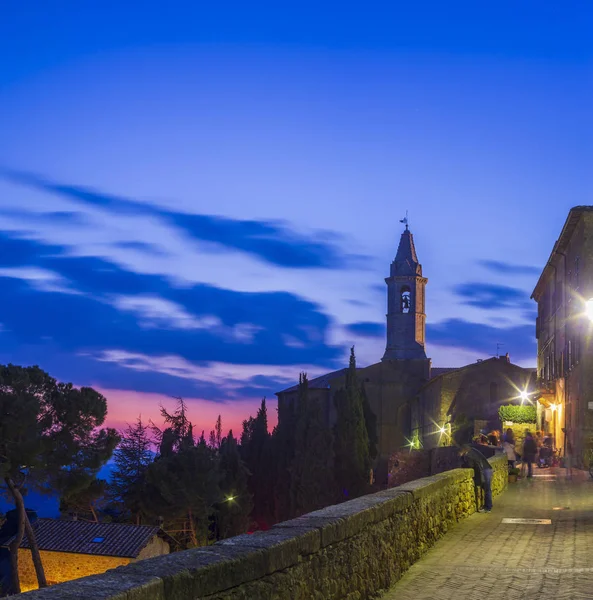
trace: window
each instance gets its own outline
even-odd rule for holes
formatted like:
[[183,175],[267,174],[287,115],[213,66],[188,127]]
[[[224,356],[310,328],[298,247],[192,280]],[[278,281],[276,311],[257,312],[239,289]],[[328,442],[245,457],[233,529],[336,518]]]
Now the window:
[[409,286],[403,286],[401,289],[401,313],[409,313],[411,305],[411,292]]
[[92,543],[101,543],[103,542],[105,538],[103,537],[96,537],[92,539]]

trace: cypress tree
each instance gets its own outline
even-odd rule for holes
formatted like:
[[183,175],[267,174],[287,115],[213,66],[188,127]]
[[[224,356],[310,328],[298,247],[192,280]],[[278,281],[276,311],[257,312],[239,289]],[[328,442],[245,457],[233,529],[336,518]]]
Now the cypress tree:
[[369,440],[364,413],[364,405],[362,391],[357,379],[354,347],[352,347],[350,356],[349,367],[346,373],[345,387],[334,396],[337,414],[337,420],[335,426],[335,468],[336,478],[343,498],[352,498],[362,495],[368,490],[371,461],[369,453]]
[[369,444],[369,455],[372,464],[377,458],[379,453],[378,450],[378,445],[377,418],[369,403],[364,384],[361,387],[361,392],[363,404],[363,410],[365,423]]
[[271,439],[268,429],[267,410],[266,401],[264,397],[255,418],[251,417],[243,423],[243,429],[240,448],[241,456],[250,473],[249,482],[249,489],[253,499],[253,510],[252,517],[262,529],[266,529],[274,519],[273,497],[274,479]]
[[221,474],[220,486],[222,498],[217,518],[217,538],[221,539],[245,533],[248,529],[251,521],[250,514],[253,507],[252,496],[248,488],[249,472],[239,453],[237,441],[230,430],[227,436],[221,440],[219,467]]
[[290,519],[294,516],[291,499],[291,469],[295,452],[295,429],[296,417],[294,404],[290,402],[278,408],[278,423],[273,432],[272,439],[273,473],[275,478],[274,487],[274,520],[278,522]]
[[330,428],[324,424],[320,401],[309,396],[307,375],[303,373],[300,377],[298,404],[296,408],[295,437],[295,451],[291,469],[291,501],[295,516],[313,511],[328,505],[335,501],[335,490],[333,468],[333,436]]

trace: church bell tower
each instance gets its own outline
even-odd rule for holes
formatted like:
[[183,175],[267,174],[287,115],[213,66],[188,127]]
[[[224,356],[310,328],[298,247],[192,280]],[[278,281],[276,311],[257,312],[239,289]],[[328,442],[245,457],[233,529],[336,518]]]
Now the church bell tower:
[[426,359],[425,344],[425,287],[428,280],[422,276],[422,267],[417,257],[412,234],[405,219],[406,227],[401,236],[396,256],[390,267],[390,276],[385,279],[388,289],[387,334],[386,350],[382,360]]

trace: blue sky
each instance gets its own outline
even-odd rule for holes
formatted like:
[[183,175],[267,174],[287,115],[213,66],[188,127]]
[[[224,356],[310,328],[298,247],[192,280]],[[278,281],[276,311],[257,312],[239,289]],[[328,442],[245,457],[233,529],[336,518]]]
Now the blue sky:
[[218,411],[239,422],[261,397],[291,384],[303,368],[312,375],[346,365],[349,345],[355,344],[360,365],[378,361],[384,349],[385,278],[396,250],[406,209],[427,278],[427,348],[435,366],[456,366],[495,354],[497,342],[518,364],[535,364],[534,307],[530,294],[571,206],[592,203],[593,8],[586,2],[415,3],[325,4],[231,3],[87,3],[49,0],[40,6],[7,1],[0,12],[0,114],[0,362],[37,363],[59,378],[104,389],[116,422],[155,412],[158,399],[177,394],[189,398],[205,428]]

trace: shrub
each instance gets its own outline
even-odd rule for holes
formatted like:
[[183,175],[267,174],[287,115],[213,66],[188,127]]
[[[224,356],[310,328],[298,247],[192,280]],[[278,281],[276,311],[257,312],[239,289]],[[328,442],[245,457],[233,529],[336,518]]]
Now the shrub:
[[503,423],[508,421],[521,424],[524,423],[536,423],[536,409],[534,406],[524,405],[516,405],[510,404],[499,407],[499,417]]

